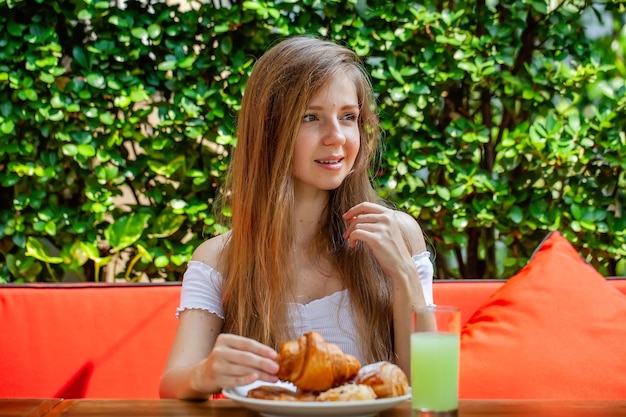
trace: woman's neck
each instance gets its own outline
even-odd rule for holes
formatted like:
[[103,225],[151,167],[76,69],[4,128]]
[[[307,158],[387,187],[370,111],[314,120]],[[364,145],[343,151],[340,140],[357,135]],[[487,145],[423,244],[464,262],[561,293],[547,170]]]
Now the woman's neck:
[[309,198],[296,198],[294,206],[294,227],[295,245],[298,247],[307,247],[314,238],[319,232],[320,225],[322,221],[322,216],[328,204],[328,192],[321,192],[307,197]]

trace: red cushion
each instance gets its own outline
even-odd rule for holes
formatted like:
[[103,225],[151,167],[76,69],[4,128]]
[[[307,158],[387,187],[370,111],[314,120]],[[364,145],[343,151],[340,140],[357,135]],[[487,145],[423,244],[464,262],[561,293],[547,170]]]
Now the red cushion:
[[175,311],[179,301],[180,285],[144,286],[110,286],[100,284],[92,286],[70,285],[3,288],[0,294],[0,397],[127,398],[158,398],[158,385],[177,326]]
[[496,292],[470,319],[463,329],[461,339],[460,398],[519,399],[626,399],[626,297],[580,257],[572,245],[559,232],[554,232],[545,240],[529,263]]

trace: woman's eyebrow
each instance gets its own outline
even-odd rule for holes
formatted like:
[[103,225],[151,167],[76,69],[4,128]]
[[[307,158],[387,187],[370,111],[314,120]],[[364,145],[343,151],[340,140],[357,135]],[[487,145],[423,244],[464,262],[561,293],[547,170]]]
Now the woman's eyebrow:
[[[340,110],[344,110],[359,109],[359,106],[356,104],[346,104],[339,107]],[[309,105],[306,110],[324,110],[324,109],[329,106],[317,105]]]

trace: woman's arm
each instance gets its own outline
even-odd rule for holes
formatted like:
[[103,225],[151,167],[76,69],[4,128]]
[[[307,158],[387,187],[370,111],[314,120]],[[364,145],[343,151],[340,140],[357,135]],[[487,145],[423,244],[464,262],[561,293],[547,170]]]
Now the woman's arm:
[[[276,352],[267,346],[245,337],[221,333],[224,321],[216,314],[202,308],[188,308],[181,312],[178,327],[166,366],[160,381],[160,394],[161,398],[205,399],[225,388],[248,384],[258,379],[275,383],[278,366],[275,361]],[[220,236],[203,243],[195,252],[192,259],[211,266],[216,265],[218,256],[223,247],[224,237]],[[183,280],[183,291],[204,291],[204,284],[208,278],[196,275],[185,277],[195,284],[186,287]],[[212,293],[210,288],[199,297],[210,299],[220,295]]]
[[[215,315],[204,310],[194,309],[183,311],[180,316],[178,328],[171,348],[167,363],[160,382],[160,398],[199,399],[205,399],[213,393],[219,392],[221,388],[217,382],[210,377],[204,378],[200,375],[222,325],[220,318]],[[202,382],[206,379],[208,383]]]
[[[426,305],[423,289],[418,271],[412,259],[411,264],[406,267],[406,271],[399,271],[399,277],[405,276],[406,278],[394,278],[393,299],[394,332],[395,352],[398,365],[410,376],[410,344],[411,322],[411,312]],[[407,214],[400,212],[396,212],[399,218],[399,223],[409,250],[412,256],[426,251],[426,245],[422,231],[417,222]]]
[[160,398],[197,399],[206,399],[212,394],[219,393],[222,389],[249,384],[259,379],[271,382],[277,382],[278,366],[275,361],[276,353],[273,349],[251,339],[230,334],[218,333],[221,326],[221,319],[214,314],[203,310],[191,309],[181,313],[179,325],[166,367],[160,382]]
[[364,242],[370,247],[377,260],[392,283],[394,332],[396,362],[406,374],[410,375],[410,347],[411,311],[426,305],[425,299],[419,275],[412,256],[426,251],[426,244],[421,229],[415,219],[405,213],[393,210],[371,203],[361,203],[348,211],[343,217],[351,222],[343,237],[350,239],[350,245],[355,245],[357,240]]

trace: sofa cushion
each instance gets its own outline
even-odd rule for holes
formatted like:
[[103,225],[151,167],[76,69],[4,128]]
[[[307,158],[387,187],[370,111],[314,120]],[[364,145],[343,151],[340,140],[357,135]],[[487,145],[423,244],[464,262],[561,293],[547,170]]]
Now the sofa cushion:
[[447,280],[442,280],[438,279],[433,282],[433,296],[435,304],[455,306],[461,310],[461,324],[462,326],[470,319],[474,312],[486,302],[492,294],[507,282],[503,280],[460,279]]
[[0,397],[125,398],[159,398],[158,385],[177,326],[175,311],[179,301],[180,285],[102,284],[62,284],[52,285],[2,286],[0,293]]
[[491,296],[489,300],[475,312],[463,328],[461,339],[460,398],[522,399],[626,399],[626,297],[580,257],[572,245],[558,232],[553,232],[540,246],[527,265]]

